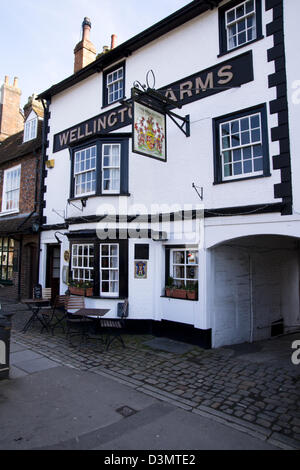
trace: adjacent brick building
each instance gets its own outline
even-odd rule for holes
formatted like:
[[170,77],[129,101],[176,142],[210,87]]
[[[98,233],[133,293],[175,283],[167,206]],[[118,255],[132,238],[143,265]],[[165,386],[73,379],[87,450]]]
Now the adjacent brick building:
[[[11,126],[6,125],[5,129],[0,128],[2,139],[5,134],[6,137],[0,145],[0,289],[0,295],[7,295],[11,298],[31,297],[33,287],[38,281],[39,243],[40,209],[40,195],[42,140],[43,112],[42,105],[32,95],[24,109],[24,113],[22,130],[19,129],[19,112],[20,92],[18,92],[19,102],[9,106],[4,102],[1,109],[1,123],[11,121]],[[6,89],[6,82],[1,89]]]

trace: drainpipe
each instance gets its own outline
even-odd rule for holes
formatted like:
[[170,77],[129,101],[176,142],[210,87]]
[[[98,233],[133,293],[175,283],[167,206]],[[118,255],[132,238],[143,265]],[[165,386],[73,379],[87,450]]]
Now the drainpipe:
[[250,253],[249,256],[249,279],[250,299],[250,343],[253,343],[254,327],[254,316],[253,297],[253,261]]

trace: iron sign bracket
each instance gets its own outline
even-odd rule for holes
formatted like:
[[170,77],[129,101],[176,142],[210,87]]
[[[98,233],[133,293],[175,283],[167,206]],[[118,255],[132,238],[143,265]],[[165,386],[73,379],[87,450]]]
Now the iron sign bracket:
[[[131,99],[126,102],[127,107],[133,102],[136,101],[147,106],[153,107],[156,110],[166,114],[184,134],[186,137],[190,137],[190,114],[183,117],[171,111],[171,108],[177,108],[181,109],[182,105],[176,103],[163,95],[157,91],[151,88],[140,87],[134,86],[131,91]],[[181,120],[181,124],[177,122]],[[122,104],[125,104],[124,100]]]

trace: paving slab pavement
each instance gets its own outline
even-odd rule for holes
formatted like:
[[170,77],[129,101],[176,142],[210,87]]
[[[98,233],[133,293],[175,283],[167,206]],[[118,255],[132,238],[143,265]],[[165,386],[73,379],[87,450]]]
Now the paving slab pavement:
[[[18,353],[21,347],[29,349],[47,359],[43,361],[36,357],[37,366],[32,369],[29,364],[28,373],[38,373],[38,363],[45,370],[52,365],[49,361],[74,368],[81,371],[90,371],[154,398],[237,430],[248,432],[250,436],[257,437],[285,448],[300,448],[300,366],[296,366],[291,363],[291,344],[296,339],[300,339],[300,333],[257,343],[236,346],[207,351],[190,344],[185,352],[181,349],[182,344],[165,339],[155,338],[150,335],[125,335],[125,350],[117,342],[106,352],[101,342],[89,343],[81,349],[71,348],[62,332],[55,332],[55,336],[45,333],[41,334],[39,325],[32,327],[25,335],[20,332],[29,312],[19,310],[13,318],[13,338],[18,343],[12,353]],[[13,366],[13,373],[23,377],[27,372],[19,366],[21,361]]]
[[[246,449],[271,450],[277,447],[207,418],[182,410],[171,404],[137,391],[126,385],[118,383],[114,380],[91,372],[86,372],[58,365],[54,367],[47,367],[42,371],[33,370],[23,376],[0,382],[0,406],[1,426],[0,449],[15,450],[42,449],[90,450],[94,449],[103,450],[150,450]],[[31,351],[23,350],[25,356],[29,358]]]

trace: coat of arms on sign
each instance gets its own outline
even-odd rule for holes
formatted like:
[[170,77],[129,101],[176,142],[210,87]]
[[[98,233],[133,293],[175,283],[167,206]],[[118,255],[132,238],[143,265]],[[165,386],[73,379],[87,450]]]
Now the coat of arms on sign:
[[147,279],[147,261],[135,261],[134,264],[135,276],[134,274],[135,279]]
[[137,153],[164,161],[166,161],[166,122],[165,115],[146,106],[136,102],[134,104],[134,129],[133,152]]

